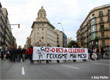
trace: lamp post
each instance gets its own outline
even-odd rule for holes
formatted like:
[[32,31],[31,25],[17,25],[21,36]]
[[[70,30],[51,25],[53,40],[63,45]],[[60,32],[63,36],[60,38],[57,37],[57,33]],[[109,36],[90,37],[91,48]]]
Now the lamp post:
[[64,36],[66,36],[64,30],[63,26],[60,22],[57,24],[60,24],[62,28],[63,32],[62,30],[63,34],[63,47],[66,47],[67,43],[65,44]]
[[62,29],[64,33],[64,29],[63,26],[60,22],[57,24],[60,24],[62,28]]

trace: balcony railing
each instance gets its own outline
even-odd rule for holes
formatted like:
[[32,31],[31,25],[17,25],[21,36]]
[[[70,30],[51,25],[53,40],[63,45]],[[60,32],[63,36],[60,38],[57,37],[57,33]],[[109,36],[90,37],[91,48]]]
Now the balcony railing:
[[100,38],[110,38],[110,35],[106,35],[104,36],[100,36]]
[[110,44],[105,44],[106,46],[110,46]]
[[109,27],[102,29],[100,27],[100,31],[106,30],[110,30],[110,28]]
[[109,44],[102,44],[98,46],[103,47],[110,46]]
[[104,23],[105,21],[104,20],[100,20],[99,23],[100,24]]

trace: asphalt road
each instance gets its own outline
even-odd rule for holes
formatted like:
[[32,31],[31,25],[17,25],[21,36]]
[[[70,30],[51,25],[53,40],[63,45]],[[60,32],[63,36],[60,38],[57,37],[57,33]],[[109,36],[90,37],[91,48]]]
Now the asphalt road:
[[108,80],[110,75],[109,73],[110,67],[109,69],[110,65],[109,60],[99,60],[95,61],[89,60],[87,62],[81,61],[73,62],[71,61],[58,63],[54,62],[52,62],[48,64],[44,63],[46,62],[40,63],[35,62],[34,64],[29,64],[31,63],[27,60],[24,62],[18,62],[20,63],[16,62],[16,63],[8,61],[9,60],[5,60],[1,61],[0,59],[0,66],[1,64],[0,69],[1,67],[0,71],[1,77],[0,75],[1,80],[96,80],[94,79],[99,80]]

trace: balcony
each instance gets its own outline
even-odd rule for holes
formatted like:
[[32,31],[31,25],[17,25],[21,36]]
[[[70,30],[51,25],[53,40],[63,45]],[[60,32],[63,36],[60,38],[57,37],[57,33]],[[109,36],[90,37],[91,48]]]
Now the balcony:
[[103,47],[110,46],[109,44],[103,44],[102,46],[102,44],[98,46]]
[[110,35],[107,35],[99,37],[102,39],[102,38],[105,39],[110,39]]
[[106,22],[104,20],[100,20],[99,23],[100,24],[102,24]]
[[110,46],[110,44],[105,44],[106,46]]
[[88,36],[84,36],[84,40],[86,37]]
[[110,31],[110,28],[108,27],[101,29],[100,27],[100,31]]

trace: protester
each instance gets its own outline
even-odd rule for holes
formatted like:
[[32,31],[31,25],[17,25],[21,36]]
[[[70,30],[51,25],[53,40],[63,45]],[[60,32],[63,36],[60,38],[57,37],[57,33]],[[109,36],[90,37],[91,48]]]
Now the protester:
[[97,57],[97,48],[93,48],[93,51],[91,52],[93,52],[91,56],[92,61],[93,60],[97,59],[98,55]]
[[10,51],[10,61],[14,60],[13,59],[12,57],[13,55],[12,49],[14,48],[10,48],[9,53]]
[[17,62],[17,49],[18,48],[14,47],[14,53],[13,51],[14,57],[13,55],[14,59],[14,62]]
[[2,47],[0,47],[0,59],[1,57]]
[[28,51],[29,50],[25,49],[25,59],[28,59],[29,57]]
[[[39,55],[39,60],[37,60],[39,64],[40,62],[41,64],[40,56],[41,58],[41,51],[39,49],[37,54]],[[39,44],[38,47],[41,47]]]
[[90,49],[89,47],[88,52],[90,55],[89,54],[90,58],[91,59],[92,59],[92,55],[93,51],[91,47]]
[[101,53],[98,51],[100,50],[97,46],[96,49],[97,60],[101,59],[100,58]]
[[109,48],[107,46],[105,49],[105,58],[109,58],[110,54],[109,52]]
[[[47,63],[51,62],[51,60],[46,60],[46,64]],[[47,44],[47,47],[51,47],[51,45],[49,44]],[[59,60],[56,61],[59,63]]]
[[29,55],[30,63],[34,63],[34,61],[32,59],[33,53],[33,49],[32,45],[31,45],[28,51]]
[[20,62],[22,58],[22,61],[24,61],[22,54],[22,50],[20,45],[17,50],[17,61]]
[[22,58],[23,62],[24,62],[26,54],[26,51],[25,46],[22,50]]
[[16,62],[17,60],[17,51],[16,47],[13,47],[10,51],[10,59],[12,62]]
[[6,59],[9,59],[10,58],[10,54],[9,49],[7,49],[6,54]]
[[97,56],[94,52],[91,57],[92,57],[93,60],[96,60],[97,58]]
[[103,48],[101,48],[101,58],[103,59],[104,54],[105,52]]
[[3,60],[6,53],[5,48],[3,48],[3,50],[1,52],[1,60]]

